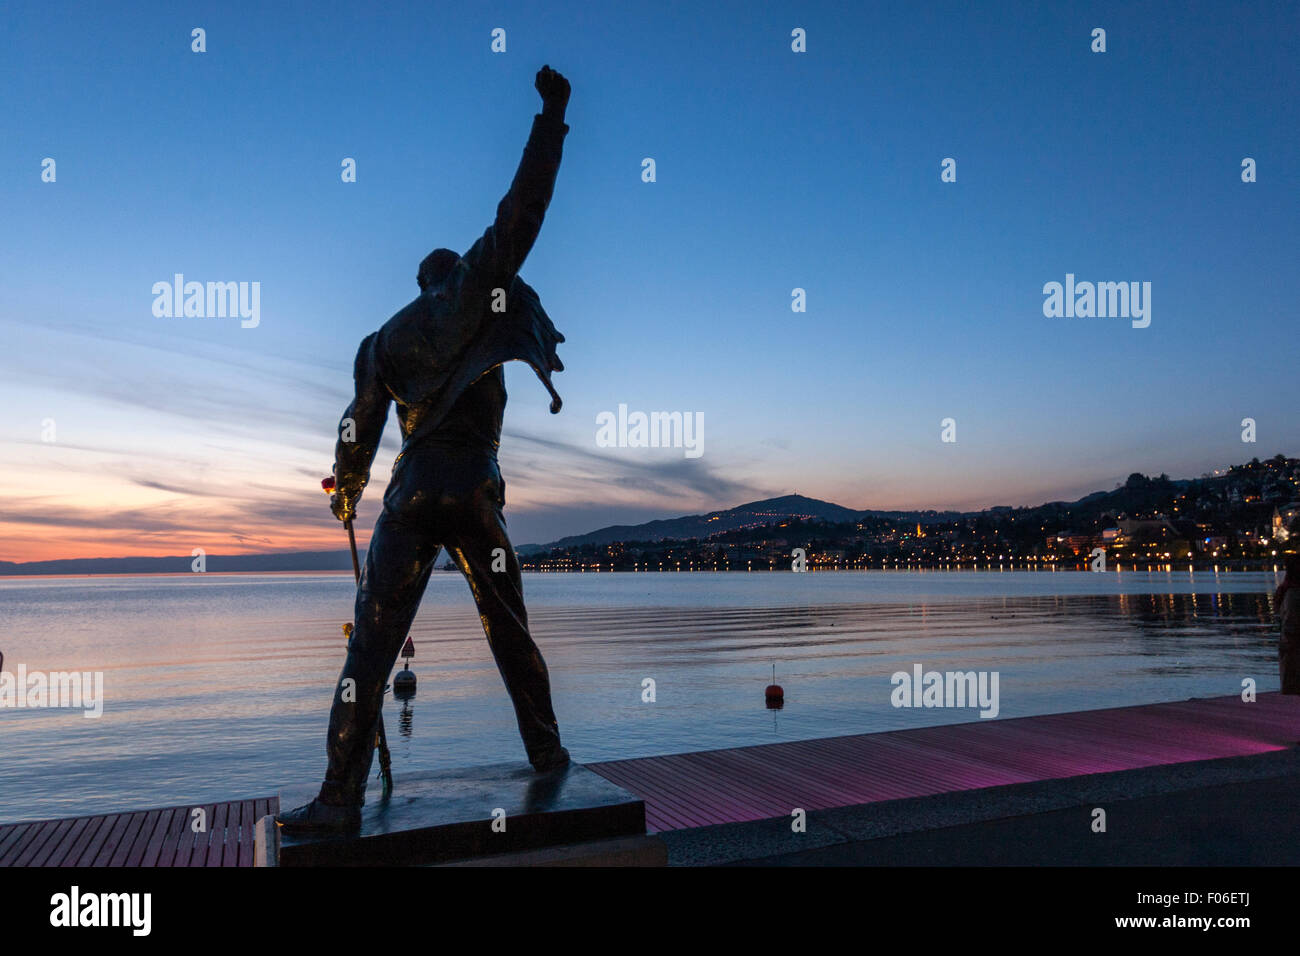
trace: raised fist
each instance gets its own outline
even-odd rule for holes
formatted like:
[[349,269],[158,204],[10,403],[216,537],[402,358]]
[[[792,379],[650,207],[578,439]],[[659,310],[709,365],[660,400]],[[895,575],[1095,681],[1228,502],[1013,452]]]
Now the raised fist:
[[548,65],[544,65],[536,75],[535,86],[543,101],[544,111],[563,116],[570,94],[570,83],[559,73],[551,69]]

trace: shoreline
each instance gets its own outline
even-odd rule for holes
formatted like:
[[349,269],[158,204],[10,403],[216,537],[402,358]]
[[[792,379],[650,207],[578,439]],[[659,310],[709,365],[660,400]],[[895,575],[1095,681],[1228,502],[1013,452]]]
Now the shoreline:
[[[874,568],[810,567],[803,574],[897,574],[920,573],[953,574],[990,573],[1073,574],[1181,574],[1185,573],[1236,574],[1254,573],[1280,575],[1285,570],[1278,564],[1265,566],[1181,565],[1164,564],[1129,567],[1118,566],[1095,572],[1082,565],[1068,566],[987,565],[963,566],[924,565]],[[353,576],[351,569],[306,570],[184,571],[165,571],[41,572],[0,574],[0,581],[119,578],[171,578],[277,576]],[[589,574],[619,575],[736,574],[790,573],[788,568],[731,569],[613,570],[587,569],[556,570],[533,568],[521,569],[524,575]],[[455,568],[436,568],[433,573],[460,574]]]

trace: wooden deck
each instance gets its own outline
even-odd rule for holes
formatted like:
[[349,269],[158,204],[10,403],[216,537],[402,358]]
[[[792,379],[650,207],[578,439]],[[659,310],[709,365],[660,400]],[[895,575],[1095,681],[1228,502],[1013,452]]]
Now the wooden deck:
[[645,800],[648,829],[660,831],[788,816],[794,808],[816,810],[918,796],[1287,749],[1300,742],[1300,700],[1269,692],[1246,704],[1238,696],[951,725],[589,764],[589,768]]
[[[0,866],[96,866],[226,867],[253,866],[253,825],[259,817],[278,811],[278,796],[211,804],[197,804],[96,816],[0,825]],[[192,811],[200,806],[206,811],[207,832],[195,833],[191,830]]]
[[[813,810],[1105,772],[1284,750],[1300,742],[1300,701],[1270,692],[1247,704],[1237,696],[960,724],[588,764],[588,768],[643,799],[651,832],[787,816],[796,807]],[[236,867],[253,865],[253,825],[262,815],[278,812],[278,797],[263,798],[0,826],[0,866],[135,866]],[[205,807],[208,832],[192,833],[190,823],[193,806]]]

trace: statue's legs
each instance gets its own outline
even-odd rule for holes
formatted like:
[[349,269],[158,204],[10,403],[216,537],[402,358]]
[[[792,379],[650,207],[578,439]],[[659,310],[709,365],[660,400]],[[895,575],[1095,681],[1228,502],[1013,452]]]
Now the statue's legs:
[[557,722],[552,705],[548,671],[543,658],[529,632],[519,566],[505,527],[498,484],[495,495],[480,495],[466,520],[462,519],[444,539],[448,552],[469,582],[490,647],[514,707],[519,728],[529,760],[537,769],[546,769],[562,752]]
[[323,803],[346,806],[361,805],[373,755],[373,744],[384,688],[408,633],[442,542],[469,582],[490,647],[513,704],[528,758],[540,770],[566,761],[552,705],[547,667],[528,630],[519,566],[505,529],[503,485],[495,458],[480,452],[431,447],[404,454],[395,468],[370,545],[356,599],[354,628],[332,706],[327,742],[329,764],[319,797]]
[[373,755],[373,747],[385,686],[417,610],[439,549],[428,529],[410,521],[406,515],[390,511],[386,503],[371,539],[355,601],[354,627],[332,705],[327,740],[328,770],[319,795],[323,803],[338,805],[361,805]]

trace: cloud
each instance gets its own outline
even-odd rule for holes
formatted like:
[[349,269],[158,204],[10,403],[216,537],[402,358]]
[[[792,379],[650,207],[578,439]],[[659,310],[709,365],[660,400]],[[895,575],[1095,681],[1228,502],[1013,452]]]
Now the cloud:
[[227,497],[227,495],[215,492],[182,487],[155,480],[135,477],[128,479],[134,484],[141,487],[182,495],[204,497]]
[[[58,365],[17,366],[10,371],[10,385],[18,381],[148,411],[152,417],[171,415],[202,423],[209,430],[247,437],[252,430],[282,442],[318,435],[323,425],[331,429],[351,397],[350,361],[331,368],[281,355],[244,351],[198,342],[189,348],[74,328],[40,328],[58,344],[50,347],[61,357]],[[145,382],[133,370],[148,371]]]
[[28,502],[25,512],[0,511],[0,525],[29,525],[87,530],[106,530],[119,531],[126,535],[173,533],[193,530],[195,521],[183,512],[179,515],[166,505],[159,505],[126,510],[107,510],[99,507],[91,508],[44,503],[38,499]]
[[552,453],[552,457],[528,461],[538,476],[563,472],[595,485],[647,492],[669,498],[689,497],[734,503],[768,496],[769,490],[761,486],[725,477],[703,458],[689,459],[675,455],[659,460],[648,460],[634,456],[638,450],[618,455],[603,454],[579,445],[526,432],[507,430],[503,438],[524,442]]

